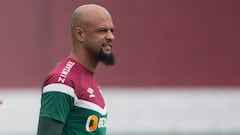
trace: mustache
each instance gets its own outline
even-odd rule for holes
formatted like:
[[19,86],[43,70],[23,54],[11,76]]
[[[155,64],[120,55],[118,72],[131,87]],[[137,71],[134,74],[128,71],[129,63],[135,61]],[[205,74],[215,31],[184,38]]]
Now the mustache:
[[103,43],[102,47],[109,46],[112,48],[112,42],[107,42]]

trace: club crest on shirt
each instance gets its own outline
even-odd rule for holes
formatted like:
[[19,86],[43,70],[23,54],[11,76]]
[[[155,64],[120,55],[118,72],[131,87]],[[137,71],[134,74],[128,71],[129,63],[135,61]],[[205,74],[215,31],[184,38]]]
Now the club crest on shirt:
[[94,90],[94,88],[93,90],[90,86],[87,90],[87,91],[89,94],[89,98],[94,98],[95,97]]

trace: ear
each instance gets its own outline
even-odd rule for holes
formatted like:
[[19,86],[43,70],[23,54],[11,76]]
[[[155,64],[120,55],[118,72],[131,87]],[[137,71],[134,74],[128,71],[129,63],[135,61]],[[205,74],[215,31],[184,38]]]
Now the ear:
[[82,42],[84,41],[84,32],[82,28],[78,27],[76,27],[74,33],[75,38],[79,41]]

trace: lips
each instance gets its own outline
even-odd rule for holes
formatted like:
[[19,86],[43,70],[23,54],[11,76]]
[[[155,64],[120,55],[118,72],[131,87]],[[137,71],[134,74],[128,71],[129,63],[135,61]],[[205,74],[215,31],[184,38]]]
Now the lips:
[[110,43],[105,43],[104,42],[103,47],[110,46],[112,49],[112,44]]
[[112,44],[104,44],[103,47],[103,51],[106,53],[111,53],[112,48]]

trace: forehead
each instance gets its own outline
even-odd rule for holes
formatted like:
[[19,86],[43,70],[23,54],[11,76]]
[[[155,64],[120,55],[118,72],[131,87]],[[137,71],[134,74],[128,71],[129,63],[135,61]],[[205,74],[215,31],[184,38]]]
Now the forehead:
[[111,21],[113,20],[107,19],[99,19],[101,20],[97,20],[93,22],[92,22],[91,26],[94,28],[113,28],[114,26],[113,22]]
[[95,27],[102,27],[113,28],[114,26],[112,19],[110,15],[105,15],[107,14],[103,15],[98,15],[96,13],[94,17],[93,15],[91,20],[90,18],[89,24],[90,26]]

